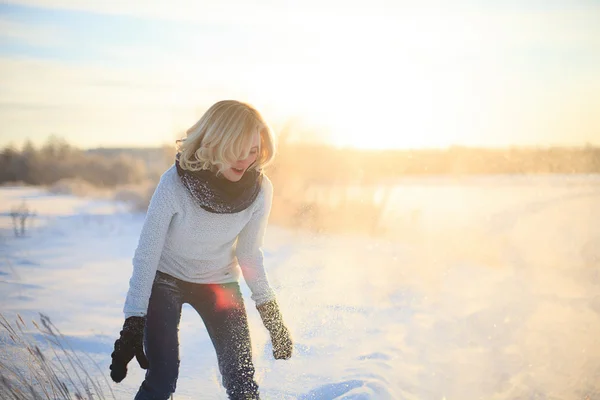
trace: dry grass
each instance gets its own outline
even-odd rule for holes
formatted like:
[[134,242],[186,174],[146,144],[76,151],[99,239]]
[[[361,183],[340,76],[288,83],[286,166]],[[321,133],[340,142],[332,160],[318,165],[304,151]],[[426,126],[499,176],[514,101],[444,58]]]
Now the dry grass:
[[325,202],[311,201],[299,199],[278,198],[274,200],[270,219],[272,223],[294,229],[308,230],[316,232],[358,232],[373,235],[380,235],[385,233],[384,228],[380,223],[383,213],[383,208],[371,202],[347,201],[341,204],[329,204]]
[[[47,316],[40,314],[40,324],[32,321],[33,325],[42,338],[36,341],[22,318],[18,316],[14,323],[9,322],[4,315],[0,314],[0,338],[4,341],[0,355],[0,398],[5,399],[24,400],[85,399],[100,399],[115,398],[107,379],[94,361],[88,355],[88,359],[98,369],[92,374],[65,338]],[[107,387],[108,393],[104,392]],[[46,351],[41,350],[46,347]]]

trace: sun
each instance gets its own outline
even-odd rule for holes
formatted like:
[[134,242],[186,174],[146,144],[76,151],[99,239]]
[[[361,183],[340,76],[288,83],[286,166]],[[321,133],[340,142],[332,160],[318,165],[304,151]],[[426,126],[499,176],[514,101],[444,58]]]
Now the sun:
[[449,86],[446,90],[438,83],[436,91],[428,87],[425,76],[422,80],[406,80],[400,84],[395,84],[403,90],[387,90],[390,82],[375,82],[375,87],[356,93],[356,98],[349,99],[344,96],[345,91],[340,91],[339,96],[331,97],[327,103],[313,102],[313,106],[320,111],[308,115],[317,115],[316,124],[324,127],[327,134],[324,140],[337,147],[347,147],[363,149],[385,149],[440,148],[452,145],[468,136],[468,122],[462,109],[471,99],[463,92],[458,98],[450,98],[456,94]]
[[411,113],[403,115],[398,112],[381,113],[381,111],[367,108],[356,114],[349,115],[343,112],[337,112],[332,116],[328,129],[330,143],[337,147],[347,147],[363,149],[399,149],[433,147],[444,147],[446,143],[443,133],[443,127],[436,126],[435,119],[430,117],[427,109],[415,110]]

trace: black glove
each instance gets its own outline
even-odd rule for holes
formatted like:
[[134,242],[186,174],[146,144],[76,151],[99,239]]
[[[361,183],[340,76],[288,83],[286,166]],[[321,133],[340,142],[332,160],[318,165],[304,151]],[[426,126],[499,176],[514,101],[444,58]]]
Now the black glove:
[[110,374],[113,381],[119,383],[124,379],[127,373],[127,365],[131,359],[135,356],[141,368],[147,369],[149,365],[148,361],[144,353],[143,344],[143,335],[145,323],[145,317],[137,317],[133,316],[126,319],[124,323],[123,328],[120,333],[120,338],[115,341],[114,350],[111,355],[112,361],[110,368],[111,372]]
[[277,301],[273,300],[256,306],[265,327],[269,332],[273,348],[273,354],[275,359],[288,359],[292,356],[293,344],[289,331],[284,325]]

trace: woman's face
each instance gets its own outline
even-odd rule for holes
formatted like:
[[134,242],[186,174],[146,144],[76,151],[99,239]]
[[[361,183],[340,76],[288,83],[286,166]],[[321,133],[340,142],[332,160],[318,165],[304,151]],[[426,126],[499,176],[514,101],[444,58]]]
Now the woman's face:
[[235,164],[223,171],[222,170],[222,175],[227,179],[231,181],[236,182],[240,180],[247,169],[251,165],[255,162],[258,156],[259,148],[260,135],[258,132],[253,135],[253,140],[250,146],[249,155],[246,159],[238,160]]

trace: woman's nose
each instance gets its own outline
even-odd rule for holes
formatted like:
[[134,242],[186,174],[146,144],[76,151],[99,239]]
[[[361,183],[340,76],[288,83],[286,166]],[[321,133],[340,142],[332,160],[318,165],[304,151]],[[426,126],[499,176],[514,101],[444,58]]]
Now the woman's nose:
[[248,163],[248,159],[244,159],[246,160],[238,160],[235,165],[235,168],[241,169],[242,168],[246,167],[246,166]]
[[242,166],[250,162],[252,156],[248,156],[247,158],[238,160],[237,163],[238,165],[242,165]]

